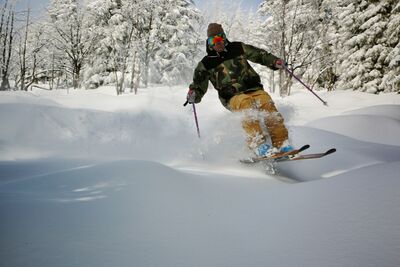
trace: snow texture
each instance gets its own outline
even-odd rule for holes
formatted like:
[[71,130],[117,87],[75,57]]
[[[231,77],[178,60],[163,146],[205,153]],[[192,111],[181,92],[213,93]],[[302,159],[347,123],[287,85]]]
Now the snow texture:
[[320,93],[330,104],[324,107],[305,90],[296,90],[290,97],[282,98],[273,95],[276,105],[286,119],[293,145],[311,144],[310,152],[318,152],[335,146],[338,152],[322,159],[282,163],[278,165],[280,175],[272,176],[265,173],[262,165],[241,165],[237,159],[248,155],[240,125],[240,116],[230,113],[221,106],[215,91],[211,89],[197,108],[202,138],[198,140],[191,109],[182,107],[186,93],[183,87],[152,87],[140,90],[138,95],[114,96],[114,88],[104,88],[88,91],[70,90],[19,92],[1,92],[0,101],[0,218],[0,266],[295,266],[400,266],[400,181],[399,177],[400,167],[400,96],[396,94],[373,95],[346,91]]

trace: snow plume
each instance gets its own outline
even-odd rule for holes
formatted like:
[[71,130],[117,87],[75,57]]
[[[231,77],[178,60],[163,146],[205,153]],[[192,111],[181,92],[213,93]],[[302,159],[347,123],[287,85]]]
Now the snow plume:
[[[34,98],[28,93],[16,94],[12,101],[2,104],[0,108],[3,112],[2,122],[10,127],[2,132],[1,140],[9,140],[9,143],[2,146],[2,159],[21,159],[33,157],[57,157],[61,153],[70,157],[91,157],[100,159],[121,158],[135,158],[166,161],[170,159],[200,157],[202,153],[221,154],[217,158],[225,160],[221,153],[231,153],[239,158],[239,153],[233,144],[243,142],[243,134],[238,116],[231,116],[219,103],[215,103],[216,107],[225,111],[220,116],[210,118],[204,115],[202,106],[198,108],[202,140],[197,138],[192,108],[184,109],[179,101],[184,101],[184,93],[173,88],[164,87],[153,89],[149,92],[152,97],[126,95],[121,102],[120,97],[110,95],[109,86],[104,93],[95,93],[97,101],[92,98],[93,94],[81,94],[77,91],[72,92],[82,96],[79,98],[64,96],[63,91],[58,91],[60,99],[65,97],[68,101],[59,106],[53,99]],[[237,126],[235,131],[226,131],[233,123]],[[167,103],[171,97],[177,100],[174,105]],[[215,121],[215,125],[210,126],[210,120]],[[86,108],[76,107],[84,104]],[[68,105],[78,108],[71,109]],[[25,115],[31,113],[31,118]],[[31,151],[25,154],[21,151]],[[27,135],[21,134],[29,131]]]

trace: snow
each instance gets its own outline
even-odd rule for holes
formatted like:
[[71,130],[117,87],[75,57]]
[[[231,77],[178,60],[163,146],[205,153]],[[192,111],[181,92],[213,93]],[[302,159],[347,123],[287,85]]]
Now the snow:
[[[321,119],[308,124],[309,126],[330,131],[334,131],[341,134],[361,140],[370,142],[374,142],[391,145],[400,145],[400,141],[398,137],[400,134],[400,123],[399,119],[390,118],[382,116],[372,115],[349,115],[345,116],[338,116],[325,119]],[[399,111],[397,114],[400,115]],[[353,126],[357,125],[357,127]]]
[[114,87],[105,87],[95,90],[68,90],[20,92],[0,92],[0,230],[0,266],[400,266],[400,195],[399,191],[400,153],[400,95],[392,93],[376,95],[350,91],[318,92],[330,105],[326,107],[304,89],[297,88],[291,96],[283,98],[273,95],[276,105],[286,119],[293,145],[311,144],[310,152],[318,152],[335,146],[338,151],[324,159],[279,163],[279,175],[273,176],[265,173],[262,166],[240,165],[238,159],[249,154],[244,145],[244,134],[240,126],[240,116],[230,113],[221,106],[215,91],[211,88],[197,108],[202,138],[198,140],[191,107],[182,107],[187,88],[181,86],[171,87],[152,87],[133,94],[116,96]]

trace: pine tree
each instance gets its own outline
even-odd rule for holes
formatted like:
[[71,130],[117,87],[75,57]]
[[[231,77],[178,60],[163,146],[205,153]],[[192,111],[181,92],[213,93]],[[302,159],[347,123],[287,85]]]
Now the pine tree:
[[[396,21],[396,15],[391,13],[396,10],[393,6],[398,5],[397,1],[391,0],[353,0],[344,2],[347,4],[338,18],[343,20],[341,30],[343,46],[341,50],[341,73],[339,87],[373,93],[377,93],[383,91],[390,91],[396,88],[396,67],[398,72],[399,63],[394,60],[395,56],[388,56],[395,50],[398,45],[398,29],[400,25]],[[391,32],[387,30],[390,27]]]
[[126,85],[126,74],[128,71],[129,61],[134,38],[135,28],[134,22],[130,20],[131,16],[129,12],[133,12],[136,1],[94,0],[88,4],[88,14],[89,18],[92,22],[89,28],[92,40],[96,40],[91,59],[88,62],[88,67],[85,73],[87,87],[92,88],[96,87],[104,83],[115,83],[117,95],[123,93]]
[[381,89],[385,92],[400,92],[400,2],[391,1],[393,7],[390,13],[389,21],[385,30],[384,35],[387,39],[387,44],[389,48],[389,52],[385,62],[387,65],[387,70],[384,74],[382,80]]
[[198,34],[195,30],[200,19],[199,11],[195,8],[192,1],[184,0],[169,0],[163,2],[163,7],[160,11],[158,23],[159,25],[157,37],[159,41],[153,57],[154,66],[158,74],[159,79],[152,79],[157,82],[172,84],[180,84],[189,81],[192,75],[192,68],[195,64],[197,46]]
[[309,25],[308,31],[314,36],[314,40],[313,45],[307,47],[303,53],[310,54],[307,60],[305,75],[309,84],[316,89],[321,88],[329,90],[329,91],[334,90],[337,79],[337,74],[336,65],[337,57],[335,53],[336,41],[338,37],[337,9],[338,7],[337,1],[333,0],[318,0],[311,2],[312,6],[314,21],[314,23]]
[[89,5],[91,20],[95,22],[90,31],[96,35],[98,40],[95,51],[96,59],[90,62],[91,67],[87,70],[87,77],[91,77],[89,81],[98,80],[98,76],[108,76],[108,73],[113,73],[113,78],[104,82],[109,83],[116,83],[118,95],[123,92],[125,84],[129,84],[132,91],[136,92],[140,80],[145,87],[150,81],[158,83],[165,82],[172,84],[181,83],[187,80],[192,74],[191,67],[197,54],[197,34],[195,30],[199,19],[199,13],[190,0],[151,0],[139,1],[123,0],[119,1],[103,0],[94,0]]

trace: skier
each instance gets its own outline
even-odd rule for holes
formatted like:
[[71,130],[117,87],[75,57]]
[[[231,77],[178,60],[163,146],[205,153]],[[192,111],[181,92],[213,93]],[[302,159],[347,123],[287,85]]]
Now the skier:
[[[293,149],[288,140],[288,131],[284,124],[284,120],[281,114],[277,110],[274,103],[268,93],[265,92],[261,83],[260,77],[250,65],[247,60],[264,65],[274,70],[280,69],[284,67],[285,62],[281,59],[264,50],[255,47],[241,42],[230,42],[227,38],[221,25],[216,23],[212,23],[208,25],[207,33],[208,37],[206,46],[207,54],[198,64],[194,72],[193,82],[190,84],[187,99],[188,104],[199,103],[206,92],[208,88],[208,81],[210,81],[218,92],[219,98],[222,104],[229,110],[233,112],[244,111],[246,115],[243,119],[242,125],[247,135],[247,142],[249,147],[257,156],[262,157],[281,152],[289,152]],[[263,131],[261,123],[265,124],[268,134]],[[268,142],[268,135],[269,133],[272,145]],[[253,114],[262,115],[261,119]]]

